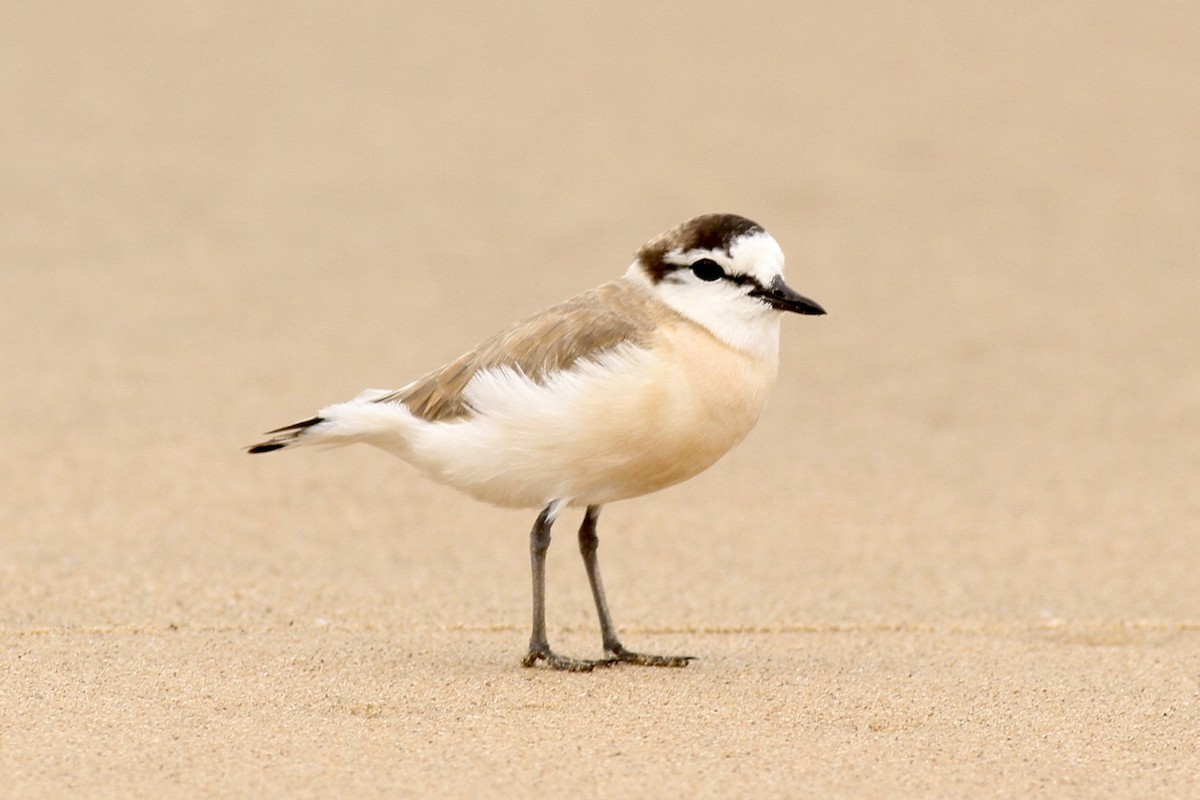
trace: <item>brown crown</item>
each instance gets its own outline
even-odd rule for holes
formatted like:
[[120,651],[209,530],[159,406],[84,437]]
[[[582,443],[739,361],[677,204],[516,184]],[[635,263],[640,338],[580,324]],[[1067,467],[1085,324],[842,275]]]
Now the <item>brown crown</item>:
[[680,265],[664,262],[664,256],[671,251],[708,250],[729,251],[734,240],[743,235],[764,231],[762,227],[749,219],[733,214],[708,214],[691,219],[649,241],[638,251],[637,258],[653,281],[658,282],[667,274],[680,268]]

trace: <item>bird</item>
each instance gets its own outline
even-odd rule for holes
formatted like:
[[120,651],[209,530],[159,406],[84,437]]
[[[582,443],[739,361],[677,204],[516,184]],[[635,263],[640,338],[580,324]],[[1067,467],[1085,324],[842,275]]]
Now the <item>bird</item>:
[[[733,213],[699,215],[645,242],[623,276],[552,306],[495,334],[458,358],[396,390],[371,389],[346,402],[330,405],[307,419],[266,432],[267,439],[247,449],[255,454],[305,446],[336,446],[362,442],[398,456],[435,481],[497,506],[540,510],[529,534],[532,587],[532,627],[524,665],[579,672],[620,663],[683,668],[695,657],[639,653],[624,647],[610,614],[597,559],[599,515],[604,505],[661,490],[700,474],[746,437],[762,413],[778,373],[780,320],[785,313],[824,315],[824,308],[784,283],[784,255],[778,242],[759,224]],[[577,539],[599,621],[604,656],[599,659],[572,658],[553,651],[548,641],[545,617],[545,562],[552,526],[566,507],[585,508]]]

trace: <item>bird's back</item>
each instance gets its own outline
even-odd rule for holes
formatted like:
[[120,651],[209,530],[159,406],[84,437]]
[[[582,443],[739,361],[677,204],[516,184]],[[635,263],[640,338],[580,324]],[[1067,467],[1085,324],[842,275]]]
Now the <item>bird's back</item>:
[[400,402],[414,415],[429,422],[445,421],[471,416],[472,410],[464,400],[464,391],[472,378],[484,370],[513,369],[540,385],[551,376],[568,370],[580,359],[595,360],[611,349],[624,346],[645,346],[659,321],[679,315],[655,300],[644,288],[623,279],[607,283],[544,310],[494,335],[460,357],[399,390],[379,398],[375,402]]

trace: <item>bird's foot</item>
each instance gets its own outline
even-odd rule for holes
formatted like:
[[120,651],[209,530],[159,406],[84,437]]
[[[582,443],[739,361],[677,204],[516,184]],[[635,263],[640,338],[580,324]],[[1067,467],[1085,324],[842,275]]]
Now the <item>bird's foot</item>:
[[606,651],[612,654],[611,662],[626,663],[643,666],[668,667],[680,668],[687,666],[690,661],[695,660],[695,656],[665,656],[639,653],[628,650],[620,643],[607,647]]
[[531,648],[521,663],[523,667],[532,667],[539,661],[544,661],[550,669],[562,671],[581,672],[590,672],[597,667],[606,667],[615,664],[618,659],[610,658],[595,660],[582,660],[559,655],[547,648]]

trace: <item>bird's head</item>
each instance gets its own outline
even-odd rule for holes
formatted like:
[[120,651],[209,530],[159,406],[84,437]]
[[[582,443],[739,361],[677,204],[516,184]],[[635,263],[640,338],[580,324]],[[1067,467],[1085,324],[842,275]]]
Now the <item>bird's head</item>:
[[783,280],[784,255],[776,240],[755,222],[734,214],[709,214],[692,219],[648,241],[639,251],[626,276],[646,283],[659,299],[683,315],[700,324],[727,343],[742,350],[759,351],[776,343],[780,311],[817,316],[826,313],[820,305],[794,291]]

